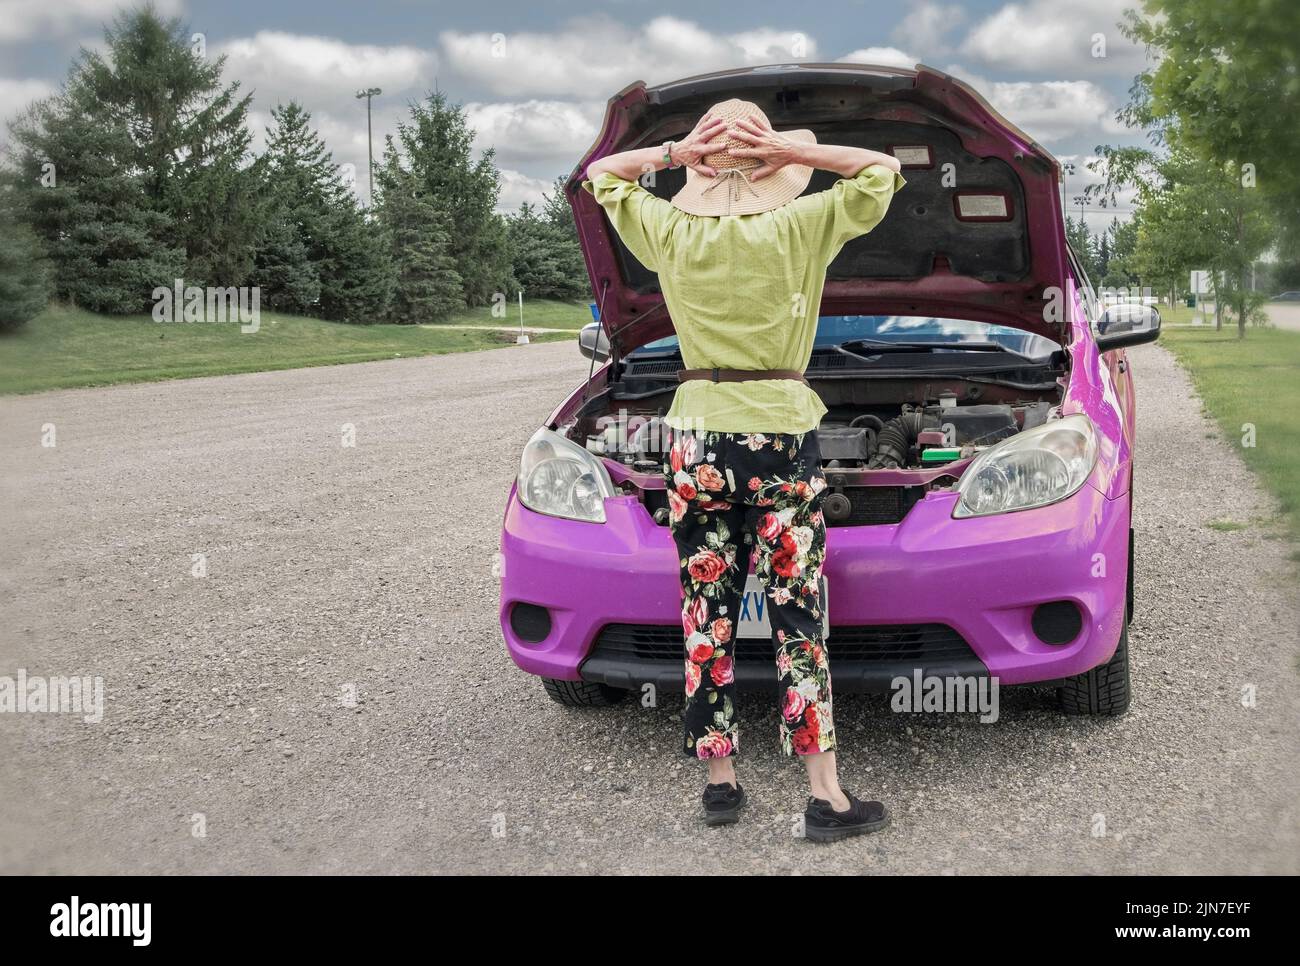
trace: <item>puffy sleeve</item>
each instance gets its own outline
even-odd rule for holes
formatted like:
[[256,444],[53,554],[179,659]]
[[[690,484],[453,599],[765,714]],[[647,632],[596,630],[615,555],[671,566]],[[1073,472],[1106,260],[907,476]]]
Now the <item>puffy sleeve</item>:
[[654,272],[659,272],[668,219],[676,209],[667,201],[652,194],[635,181],[629,181],[609,172],[602,172],[593,179],[582,182],[582,187],[592,194],[605,211],[620,238],[635,257],[648,269]]
[[868,165],[854,177],[840,179],[830,189],[797,198],[793,203],[797,215],[807,231],[820,239],[829,257],[833,257],[847,241],[871,231],[884,217],[895,192],[907,184],[903,176],[882,165]]

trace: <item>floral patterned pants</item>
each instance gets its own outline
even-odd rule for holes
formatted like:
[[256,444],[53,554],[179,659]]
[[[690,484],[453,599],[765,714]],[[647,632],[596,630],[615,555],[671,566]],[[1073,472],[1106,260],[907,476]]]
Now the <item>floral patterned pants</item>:
[[678,551],[684,602],[682,620],[685,637],[685,753],[693,758],[725,757],[737,753],[739,740],[734,691],[735,637],[751,555],[766,597],[765,606],[772,629],[779,689],[780,739],[785,754],[810,754],[835,748],[829,664],[823,633],[820,579],[825,552],[825,526],[820,504],[825,482],[820,473],[820,455],[815,434],[748,434],[674,431],[666,471],[672,535]]

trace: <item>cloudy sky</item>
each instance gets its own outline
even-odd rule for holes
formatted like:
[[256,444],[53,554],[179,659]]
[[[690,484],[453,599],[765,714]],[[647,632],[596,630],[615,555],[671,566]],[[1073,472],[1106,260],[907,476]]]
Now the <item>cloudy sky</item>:
[[[202,34],[210,56],[227,55],[226,75],[254,93],[252,122],[260,138],[272,106],[293,97],[307,105],[337,160],[365,170],[366,134],[364,103],[353,96],[359,87],[383,88],[373,107],[377,147],[411,102],[435,86],[466,107],[480,148],[495,147],[503,176],[502,210],[539,198],[554,177],[567,172],[596,135],[607,97],[635,79],[653,84],[727,67],[805,61],[849,61],[911,67],[920,62],[959,75],[1063,161],[1075,161],[1079,172],[1066,189],[1073,196],[1088,178],[1082,167],[1098,143],[1132,143],[1141,139],[1113,120],[1145,55],[1126,41],[1115,25],[1133,0],[1052,0],[936,2],[929,0],[850,0],[797,4],[749,0],[743,3],[639,3],[620,0],[551,0],[539,2],[384,0],[324,4],[315,0],[155,0],[160,11],[180,16],[192,32]],[[55,91],[80,46],[99,46],[103,25],[127,4],[119,0],[0,0],[0,116],[9,119],[32,99]],[[1088,220],[1100,228],[1111,216],[1098,212]]]

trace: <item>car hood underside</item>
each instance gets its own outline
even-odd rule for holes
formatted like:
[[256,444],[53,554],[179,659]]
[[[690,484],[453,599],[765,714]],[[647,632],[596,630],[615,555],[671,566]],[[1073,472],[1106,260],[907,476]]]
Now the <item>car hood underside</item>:
[[[908,70],[848,64],[802,64],[724,71],[651,88],[637,82],[610,100],[601,134],[565,184],[604,327],[618,354],[673,333],[656,277],[636,260],[615,235],[598,203],[581,187],[587,163],[608,154],[684,137],[702,113],[719,100],[737,96],[757,103],[777,129],[812,128],[820,141],[869,147],[899,155],[908,184],[896,197],[884,221],[871,233],[848,242],[829,267],[821,313],[846,315],[891,314],[969,318],[1013,326],[1064,342],[1070,316],[1059,301],[1069,273],[1058,194],[1059,165],[1051,155],[1004,119],[962,81],[923,66]],[[658,172],[651,192],[669,198],[684,184],[684,168]],[[806,191],[822,191],[835,183],[836,175],[818,170]]]

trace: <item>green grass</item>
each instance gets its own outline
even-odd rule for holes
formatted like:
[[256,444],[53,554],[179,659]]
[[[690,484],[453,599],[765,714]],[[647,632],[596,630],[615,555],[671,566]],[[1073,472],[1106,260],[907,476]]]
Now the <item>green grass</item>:
[[1215,520],[1207,524],[1208,528],[1220,532],[1234,532],[1247,529],[1248,524],[1242,522],[1230,520]]
[[[1173,352],[1190,373],[1197,390],[1231,446],[1238,448],[1246,462],[1280,502],[1291,539],[1300,541],[1300,439],[1295,430],[1295,413],[1300,410],[1300,333],[1268,328],[1249,328],[1245,340],[1238,340],[1235,328],[1222,331],[1196,329],[1173,329],[1162,332],[1160,342]],[[1253,447],[1250,443],[1248,423],[1254,426]]]
[[[1214,323],[1214,314],[1212,308],[1203,314],[1200,308],[1191,308],[1180,302],[1177,306],[1158,305],[1162,324],[1192,324],[1195,320],[1199,319],[1203,325],[1213,329]],[[1235,316],[1225,309],[1224,318],[1224,329],[1225,333],[1230,327],[1235,333],[1236,325]]]
[[[518,319],[516,305],[513,318],[493,319],[488,308],[470,309],[441,324],[425,326],[374,325],[355,326],[269,311],[261,311],[259,331],[245,334],[235,323],[157,323],[149,315],[114,317],[54,305],[14,333],[0,334],[0,393],[29,393],[43,390],[295,368],[477,350],[514,344],[514,334],[454,327],[458,325],[513,325]],[[567,330],[573,334],[548,333],[531,335],[532,342],[571,339],[591,316],[584,302],[539,302],[525,303],[526,325]]]
[[[1203,315],[1200,308],[1190,308],[1180,302],[1177,306],[1171,307],[1163,304],[1158,307],[1160,312],[1162,324],[1191,324],[1198,318],[1202,324],[1212,329],[1214,325],[1213,302]],[[1236,317],[1230,306],[1226,305],[1223,317],[1223,331],[1236,331]],[[1248,326],[1248,331],[1255,331],[1258,326]]]
[[[560,328],[576,331],[593,320],[586,301],[571,302],[547,300],[524,301],[524,322],[527,327]],[[487,306],[464,310],[439,325],[494,325],[517,326],[519,322],[519,309],[517,301],[511,301],[503,306],[503,316],[493,318],[491,306]]]
[[[1179,324],[1191,323],[1194,316],[1198,315],[1199,310],[1186,307],[1184,303],[1173,307],[1162,305],[1158,307],[1162,323]],[[1213,324],[1212,314],[1209,318],[1209,324]]]

